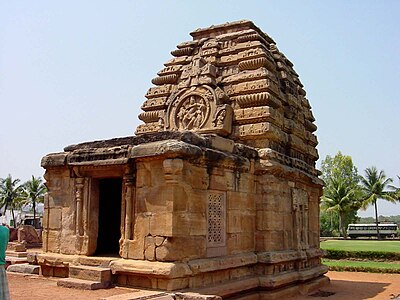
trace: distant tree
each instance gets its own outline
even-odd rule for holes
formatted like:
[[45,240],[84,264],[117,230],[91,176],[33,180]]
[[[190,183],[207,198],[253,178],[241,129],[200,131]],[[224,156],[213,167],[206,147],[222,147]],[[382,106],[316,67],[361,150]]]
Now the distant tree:
[[[387,216],[379,215],[378,220],[379,218],[379,222],[386,222],[395,223],[399,225],[400,227],[400,215],[391,216]],[[361,223],[370,224],[375,223],[375,218],[373,217],[363,217],[359,219],[359,223]]]
[[346,185],[356,186],[359,184],[360,178],[357,168],[353,164],[351,156],[343,155],[340,151],[333,157],[328,154],[321,164],[321,171],[322,173],[321,178],[326,182],[332,179],[336,179],[341,178]]
[[47,190],[45,186],[41,177],[36,177],[32,175],[31,179],[24,183],[23,186],[23,191],[22,196],[24,205],[32,204],[33,213],[34,219],[34,223],[35,227],[37,227],[36,218],[36,204],[39,203],[43,203],[44,197],[45,194]]
[[21,204],[22,187],[23,186],[19,185],[20,179],[15,179],[13,180],[11,175],[7,175],[9,176],[4,179],[0,177],[0,209],[4,207],[4,215],[6,210],[10,208],[12,215],[14,229],[16,226],[15,217],[14,213],[14,209],[20,208]]
[[329,180],[329,184],[325,187],[324,192],[322,199],[322,207],[327,213],[332,211],[337,212],[338,218],[339,232],[343,237],[347,238],[347,231],[346,231],[349,219],[350,216],[354,216],[355,212],[359,209],[357,198],[358,188],[346,184],[345,181],[338,178],[333,179]]
[[324,237],[333,237],[340,236],[339,227],[338,217],[337,212],[333,211],[331,211],[327,212],[325,209],[321,209],[320,212],[320,235]]
[[[389,185],[389,188],[392,190],[393,196],[398,201],[400,202],[400,185],[399,186]],[[397,177],[399,181],[400,184],[400,176],[398,174]]]
[[[351,157],[338,152],[334,157],[328,156],[321,163],[322,178],[325,182],[321,204],[321,211],[331,214],[331,217],[337,218],[337,222],[331,222],[331,224],[336,224],[339,232],[342,236],[347,237],[346,229],[348,224],[357,221],[357,211],[360,207],[360,198],[362,193],[359,185],[360,177],[357,170],[352,161]],[[333,233],[333,228],[330,229]]]
[[383,199],[393,203],[397,201],[394,192],[388,190],[389,184],[393,181],[391,178],[387,178],[383,170],[379,171],[374,166],[366,169],[365,172],[365,177],[361,178],[361,182],[362,188],[365,194],[362,203],[362,208],[366,209],[369,205],[374,205],[375,213],[375,220],[378,240],[380,238],[378,212],[378,208],[377,203],[378,199]]

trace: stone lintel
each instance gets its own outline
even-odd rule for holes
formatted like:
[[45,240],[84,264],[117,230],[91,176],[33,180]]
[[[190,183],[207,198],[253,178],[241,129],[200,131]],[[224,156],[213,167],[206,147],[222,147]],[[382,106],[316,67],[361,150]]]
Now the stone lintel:
[[218,257],[214,258],[202,259],[193,260],[188,262],[190,268],[194,274],[210,272],[240,267],[257,264],[257,255],[253,253],[247,253],[245,254],[240,254],[229,256]]
[[193,274],[189,267],[186,263],[176,262],[161,262],[140,260],[118,259],[110,262],[110,267],[113,274],[120,273],[128,273],[134,275],[146,275],[170,279],[175,278],[180,278],[190,276]]

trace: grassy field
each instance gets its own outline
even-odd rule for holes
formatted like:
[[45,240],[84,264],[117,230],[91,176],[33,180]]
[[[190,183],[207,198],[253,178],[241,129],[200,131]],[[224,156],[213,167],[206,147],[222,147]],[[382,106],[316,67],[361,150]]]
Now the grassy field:
[[389,262],[367,261],[340,260],[323,259],[323,264],[327,265],[330,270],[341,271],[358,271],[362,272],[391,273],[400,273],[400,262]]
[[328,249],[332,249],[348,251],[369,251],[390,252],[396,252],[400,253],[400,240],[389,241],[367,240],[328,240],[321,242],[321,248],[326,250]]

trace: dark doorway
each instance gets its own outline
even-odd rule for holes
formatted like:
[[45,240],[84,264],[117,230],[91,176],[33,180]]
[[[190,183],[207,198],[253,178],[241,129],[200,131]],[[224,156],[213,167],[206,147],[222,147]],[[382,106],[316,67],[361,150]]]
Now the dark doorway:
[[121,208],[122,186],[122,178],[107,178],[99,180],[99,208],[98,233],[96,255],[110,255],[114,256],[119,253],[119,240],[121,236],[120,228]]

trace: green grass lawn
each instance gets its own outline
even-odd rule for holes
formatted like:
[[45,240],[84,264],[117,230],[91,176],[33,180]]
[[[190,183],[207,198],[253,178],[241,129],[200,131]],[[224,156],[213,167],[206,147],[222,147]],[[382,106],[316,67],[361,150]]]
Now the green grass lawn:
[[329,270],[344,271],[350,271],[373,272],[381,272],[396,273],[400,273],[400,262],[388,262],[366,261],[340,260],[324,259],[321,261],[331,269]]
[[400,240],[390,241],[366,240],[328,240],[320,243],[321,248],[326,250],[331,249],[349,251],[369,251],[390,252],[395,252],[400,253]]

